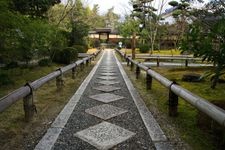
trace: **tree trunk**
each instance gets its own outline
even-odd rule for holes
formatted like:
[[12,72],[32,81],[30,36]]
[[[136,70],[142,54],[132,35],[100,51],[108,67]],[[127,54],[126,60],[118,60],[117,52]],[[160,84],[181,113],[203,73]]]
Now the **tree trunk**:
[[136,43],[136,34],[137,33],[133,32],[132,43],[132,59],[135,59],[135,55]]

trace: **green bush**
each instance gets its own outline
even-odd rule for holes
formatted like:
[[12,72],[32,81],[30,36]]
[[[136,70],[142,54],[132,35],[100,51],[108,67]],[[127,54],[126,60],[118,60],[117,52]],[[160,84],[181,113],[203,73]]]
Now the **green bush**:
[[53,62],[65,64],[69,64],[73,61],[76,61],[78,56],[78,53],[76,49],[72,47],[68,47],[61,50],[57,49],[55,49],[54,54],[52,58]]
[[13,84],[14,83],[13,80],[11,80],[9,76],[7,74],[1,73],[0,76],[0,86],[5,85]]
[[80,45],[74,45],[73,48],[77,50],[78,53],[86,53],[88,49],[86,46]]
[[143,53],[147,53],[148,52],[150,48],[149,45],[145,44],[141,44],[143,45],[139,45],[140,52]]
[[46,58],[39,60],[38,63],[39,66],[49,66],[50,64],[50,60]]

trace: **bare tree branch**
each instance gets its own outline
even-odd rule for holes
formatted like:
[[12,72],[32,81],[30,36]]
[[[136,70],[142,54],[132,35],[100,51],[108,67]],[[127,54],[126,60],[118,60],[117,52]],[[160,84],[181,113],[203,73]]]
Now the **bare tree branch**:
[[[64,8],[63,12],[59,21],[57,24],[58,27],[60,24],[66,17],[73,9],[75,5],[75,3],[73,3],[73,0],[67,0],[67,3]],[[67,7],[69,6],[70,3],[72,7],[67,11]]]

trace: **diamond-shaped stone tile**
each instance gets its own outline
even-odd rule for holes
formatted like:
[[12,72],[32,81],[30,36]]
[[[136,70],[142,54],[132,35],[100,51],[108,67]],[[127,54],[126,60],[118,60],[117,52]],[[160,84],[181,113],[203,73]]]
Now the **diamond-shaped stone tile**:
[[100,102],[108,103],[119,100],[123,99],[124,97],[117,95],[109,93],[102,93],[104,94],[99,94],[90,96],[90,98],[94,99],[95,100],[102,101]]
[[102,86],[94,87],[94,89],[105,92],[110,92],[121,89],[121,88],[107,85]]
[[107,104],[103,104],[103,105],[98,106],[88,109],[85,110],[85,112],[89,114],[105,120],[109,119],[122,114],[127,112],[128,111],[121,108],[117,107]]
[[100,73],[100,75],[105,76],[116,76],[118,74],[114,73]]
[[102,81],[97,82],[104,85],[113,85],[119,83],[119,81],[111,81],[106,80]]
[[112,80],[117,79],[117,77],[107,76],[100,76],[96,78],[106,80]]
[[99,124],[88,128],[84,130],[80,131],[75,134],[75,136],[89,143],[94,146],[98,149],[105,150],[113,147],[120,143],[129,139],[136,134],[130,131],[113,124],[107,122],[103,122]]

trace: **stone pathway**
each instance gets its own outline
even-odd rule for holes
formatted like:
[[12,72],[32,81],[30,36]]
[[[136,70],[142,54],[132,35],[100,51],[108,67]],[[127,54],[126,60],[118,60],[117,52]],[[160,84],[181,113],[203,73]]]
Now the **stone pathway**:
[[86,150],[101,149],[99,150],[112,149],[124,150],[126,149],[130,150],[161,149],[172,149],[163,132],[147,108],[125,73],[122,67],[116,58],[113,50],[105,50],[100,60],[65,107],[53,123],[47,132],[35,148],[37,150],[51,150],[49,149],[59,150],[63,149]]

